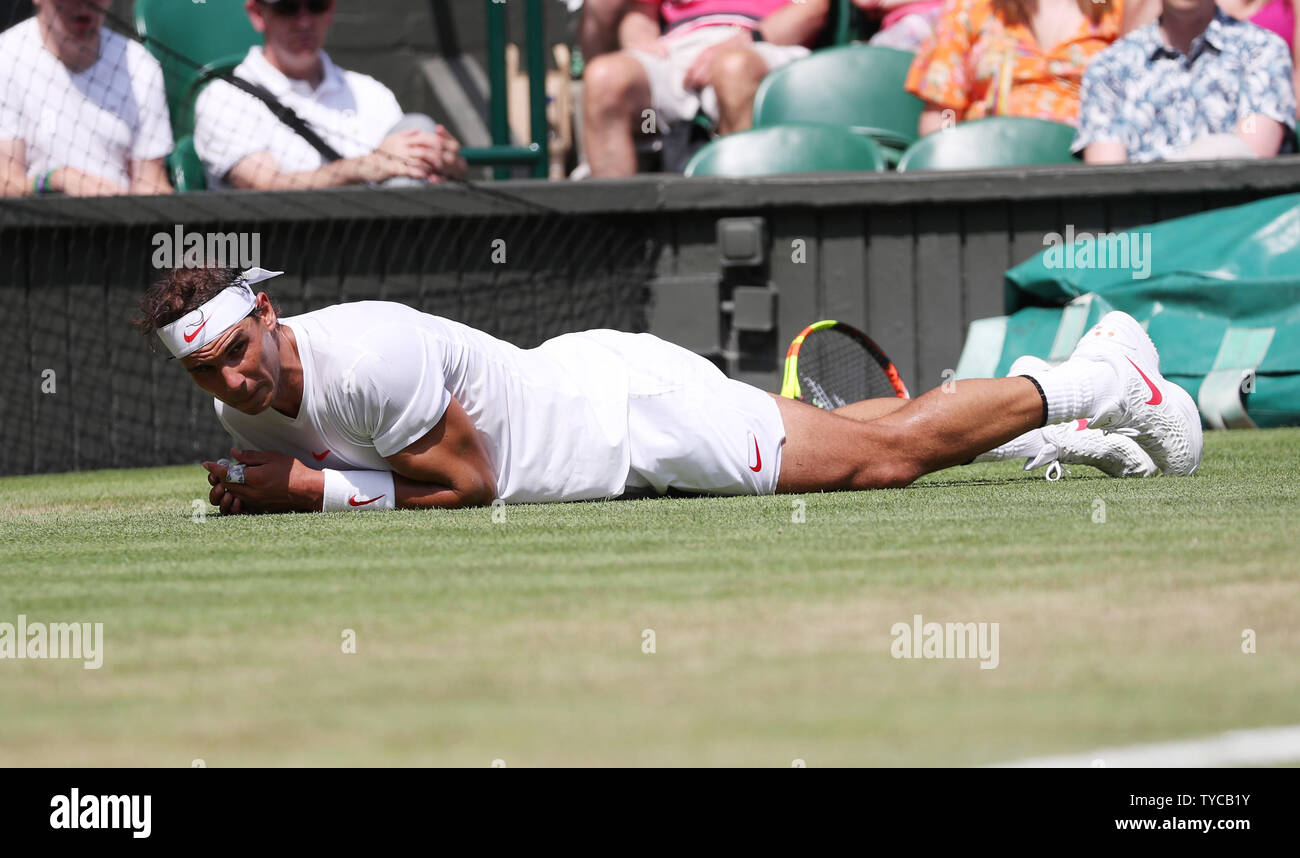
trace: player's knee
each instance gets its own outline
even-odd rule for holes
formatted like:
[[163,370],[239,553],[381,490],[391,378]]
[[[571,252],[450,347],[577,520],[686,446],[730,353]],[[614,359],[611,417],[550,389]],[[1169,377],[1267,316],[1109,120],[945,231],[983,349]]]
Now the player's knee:
[[866,488],[902,488],[911,484],[922,475],[922,471],[915,465],[909,461],[902,460],[873,464],[864,476],[867,482]]
[[861,488],[901,488],[909,485],[925,473],[924,467],[909,452],[908,440],[904,433],[891,426],[872,426],[872,452],[856,474],[856,480]]

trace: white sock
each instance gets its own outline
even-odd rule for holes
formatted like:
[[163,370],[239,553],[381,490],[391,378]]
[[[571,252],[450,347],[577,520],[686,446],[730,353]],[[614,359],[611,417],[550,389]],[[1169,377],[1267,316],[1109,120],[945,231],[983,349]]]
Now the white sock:
[[1045,443],[1040,430],[1035,429],[975,458],[975,462],[1000,461],[1005,461],[1032,457],[1037,455]]
[[1039,383],[1048,406],[1046,426],[1082,418],[1090,419],[1096,416],[1102,402],[1113,396],[1119,382],[1116,372],[1103,361],[1074,359],[1047,371],[1025,373]]

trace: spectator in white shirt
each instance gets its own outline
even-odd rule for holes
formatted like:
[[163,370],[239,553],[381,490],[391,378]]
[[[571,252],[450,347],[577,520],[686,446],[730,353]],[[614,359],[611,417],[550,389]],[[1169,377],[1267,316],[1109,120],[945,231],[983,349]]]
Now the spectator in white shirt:
[[342,158],[331,162],[299,134],[275,117],[266,103],[224,81],[215,81],[202,92],[196,104],[195,148],[207,171],[209,187],[272,190],[322,188],[365,183],[419,184],[466,176],[466,165],[458,143],[446,129],[423,115],[404,115],[392,91],[371,77],[337,67],[322,49],[333,20],[334,0],[246,0],[245,7],[255,29],[264,34],[265,47],[253,47],[233,75],[263,87],[306,122]]
[[0,34],[0,195],[13,196],[55,192],[72,196],[171,193],[164,160],[172,148],[172,137],[160,65],[142,46],[103,27],[108,0],[37,0],[35,15]]

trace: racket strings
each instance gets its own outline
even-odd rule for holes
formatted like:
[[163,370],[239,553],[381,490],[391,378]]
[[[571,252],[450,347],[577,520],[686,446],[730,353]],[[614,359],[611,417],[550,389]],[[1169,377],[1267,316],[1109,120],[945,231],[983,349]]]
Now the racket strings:
[[797,370],[804,400],[824,409],[832,409],[867,399],[896,397],[897,393],[891,379],[872,353],[854,337],[833,328],[809,333],[800,350]]

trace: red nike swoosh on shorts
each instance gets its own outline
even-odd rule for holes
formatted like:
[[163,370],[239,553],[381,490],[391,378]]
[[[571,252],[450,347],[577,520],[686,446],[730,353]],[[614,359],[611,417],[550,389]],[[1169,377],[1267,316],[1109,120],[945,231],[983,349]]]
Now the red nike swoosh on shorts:
[[751,471],[756,472],[760,472],[762,467],[761,455],[757,439],[755,436],[754,443],[756,458],[756,465],[750,466]]
[[1163,401],[1163,397],[1161,393],[1145,374],[1131,359],[1126,356],[1130,363],[1139,373],[1149,388],[1152,394],[1152,398],[1145,403],[1149,405],[1158,405]]
[[183,334],[183,337],[186,343],[191,343],[198,335],[206,325],[208,320],[206,320],[191,334]]
[[367,505],[385,497],[386,496],[382,495],[377,497],[362,501],[358,501],[356,496],[351,497],[348,501],[349,505],[354,507]]
[[329,455],[331,451],[329,449],[319,454],[312,452],[313,457],[318,461],[321,461]]

